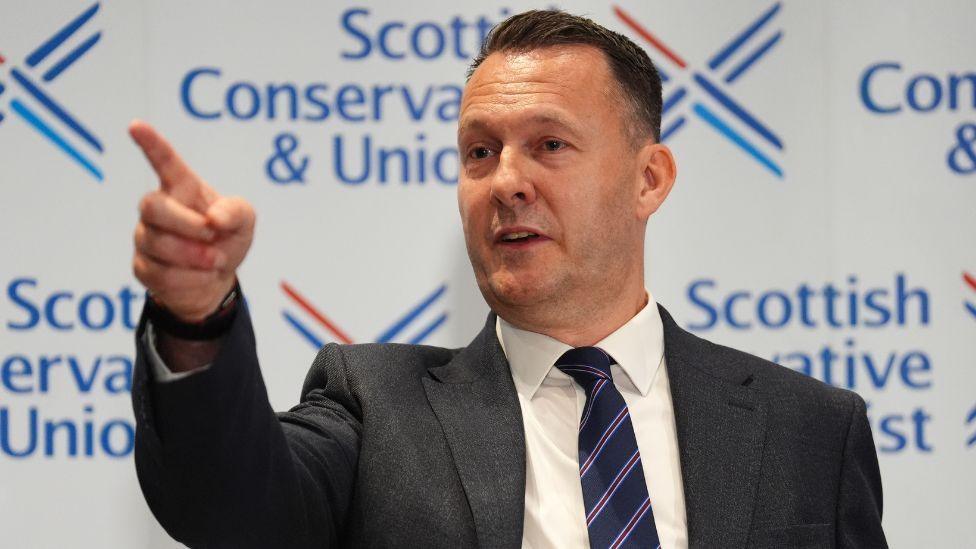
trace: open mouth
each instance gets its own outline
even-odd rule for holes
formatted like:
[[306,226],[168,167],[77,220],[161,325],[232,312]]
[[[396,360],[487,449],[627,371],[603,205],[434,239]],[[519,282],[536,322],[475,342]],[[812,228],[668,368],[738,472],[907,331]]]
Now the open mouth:
[[526,242],[540,238],[540,235],[530,232],[515,232],[506,234],[501,237],[501,241],[507,243],[517,243]]

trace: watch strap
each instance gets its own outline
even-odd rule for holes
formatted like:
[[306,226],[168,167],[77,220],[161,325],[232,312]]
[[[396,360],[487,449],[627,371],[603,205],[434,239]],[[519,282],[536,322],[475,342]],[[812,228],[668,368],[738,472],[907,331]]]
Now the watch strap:
[[151,292],[147,292],[146,310],[147,316],[157,331],[162,332],[180,339],[195,341],[201,341],[217,339],[229,331],[237,315],[241,298],[241,291],[239,282],[235,282],[234,286],[221,302],[215,311],[199,322],[187,322],[180,319],[153,298]]

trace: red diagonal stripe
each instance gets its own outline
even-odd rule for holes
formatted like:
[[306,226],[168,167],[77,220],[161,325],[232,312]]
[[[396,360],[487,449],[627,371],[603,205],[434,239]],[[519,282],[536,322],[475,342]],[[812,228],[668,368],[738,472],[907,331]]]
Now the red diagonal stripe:
[[963,278],[966,283],[976,292],[976,277],[974,277],[967,272],[963,272]]
[[622,9],[616,6],[612,7],[616,15],[635,32],[637,33],[662,54],[669,58],[673,62],[684,70],[687,66],[686,62],[673,51],[641,25]]
[[639,450],[631,458],[619,473],[605,492],[601,499],[597,503],[586,517],[588,527],[598,515],[609,500],[614,494],[617,488],[629,474],[629,473],[640,459]]
[[0,64],[3,64],[5,62],[5,58],[1,55],[0,56]]
[[343,331],[314,307],[292,287],[287,282],[283,281],[280,284],[283,291],[310,315],[314,318],[336,337],[340,342],[347,344],[353,344],[352,339]]
[[650,505],[649,499],[646,499],[642,505],[638,509],[625,528],[618,536],[611,545],[611,549],[617,549],[629,536],[631,532],[647,510]]
[[605,431],[597,443],[584,464],[580,468],[580,476],[582,477],[586,473],[597,456],[601,452],[603,447],[624,419],[629,416],[629,412],[625,404],[624,407],[618,414],[609,427]]

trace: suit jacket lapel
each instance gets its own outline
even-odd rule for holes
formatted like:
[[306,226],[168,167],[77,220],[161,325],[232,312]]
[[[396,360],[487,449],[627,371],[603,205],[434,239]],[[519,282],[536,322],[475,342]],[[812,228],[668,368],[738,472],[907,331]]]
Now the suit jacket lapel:
[[660,310],[664,326],[666,362],[675,417],[686,506],[690,547],[745,547],[750,529],[766,430],[766,408],[758,392],[750,388],[753,373],[736,362],[722,362],[719,347],[681,330],[662,306]]
[[482,332],[447,365],[430,369],[431,378],[423,379],[428,400],[443,429],[472,512],[480,547],[520,547],[522,538],[525,480],[525,444],[521,410],[508,364],[495,334],[495,315],[491,314]]

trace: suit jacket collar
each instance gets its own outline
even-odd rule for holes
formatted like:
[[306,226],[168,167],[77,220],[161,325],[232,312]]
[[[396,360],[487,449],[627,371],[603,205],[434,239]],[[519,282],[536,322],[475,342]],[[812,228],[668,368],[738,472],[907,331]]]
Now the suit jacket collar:
[[[745,547],[750,528],[766,430],[766,408],[760,394],[750,387],[754,372],[739,361],[723,361],[724,350],[681,329],[663,307],[658,306],[664,330],[665,353],[675,417],[686,506],[690,547]],[[490,314],[480,334],[447,365],[430,369],[423,383],[430,403],[444,431],[471,509],[479,543],[483,547],[520,547],[524,516],[525,466],[525,443],[521,412],[511,372],[495,333],[496,315]]]
[[751,387],[754,373],[747,363],[723,359],[730,351],[681,330],[664,308],[660,307],[665,336],[665,353],[675,418],[686,507],[689,547],[745,547],[750,529],[766,430],[766,408],[760,393]]
[[429,370],[431,377],[423,380],[429,402],[442,427],[453,456],[457,471],[471,510],[480,547],[520,547],[522,540],[525,482],[525,441],[521,411],[510,369],[495,334],[495,315],[490,313],[484,328],[469,346],[461,350],[449,364]]

